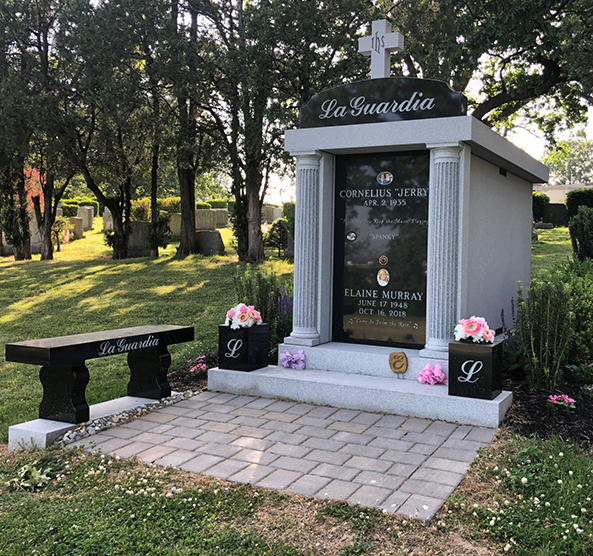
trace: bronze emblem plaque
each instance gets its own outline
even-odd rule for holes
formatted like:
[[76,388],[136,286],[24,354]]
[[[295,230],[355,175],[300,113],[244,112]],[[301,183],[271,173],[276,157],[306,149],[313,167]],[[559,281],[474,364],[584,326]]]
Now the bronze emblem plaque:
[[402,352],[392,352],[389,357],[389,362],[391,370],[395,373],[399,374],[407,372],[408,363],[406,354]]

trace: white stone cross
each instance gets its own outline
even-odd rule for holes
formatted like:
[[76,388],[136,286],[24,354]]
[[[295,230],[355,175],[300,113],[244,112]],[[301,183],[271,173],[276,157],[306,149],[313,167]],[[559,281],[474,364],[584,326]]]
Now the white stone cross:
[[383,78],[390,77],[390,53],[402,51],[404,46],[404,37],[398,32],[391,33],[391,24],[386,20],[372,21],[372,36],[368,37],[359,38],[359,45],[358,52],[366,56],[371,56],[371,79]]

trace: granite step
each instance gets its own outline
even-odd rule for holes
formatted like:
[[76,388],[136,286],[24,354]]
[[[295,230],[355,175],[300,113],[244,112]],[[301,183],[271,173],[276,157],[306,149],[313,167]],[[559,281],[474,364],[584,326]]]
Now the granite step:
[[269,366],[252,372],[244,372],[215,368],[208,371],[208,389],[213,391],[254,396],[282,398],[321,405],[445,421],[466,425],[489,427],[498,427],[512,402],[512,392],[503,391],[494,401],[448,395],[447,385],[428,385],[414,381],[312,369],[296,370],[275,366]]

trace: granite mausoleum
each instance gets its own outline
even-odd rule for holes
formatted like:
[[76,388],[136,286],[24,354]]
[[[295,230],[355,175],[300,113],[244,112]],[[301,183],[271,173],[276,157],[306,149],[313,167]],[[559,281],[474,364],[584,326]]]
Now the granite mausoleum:
[[448,352],[456,321],[474,315],[485,317],[492,329],[501,330],[501,309],[509,316],[518,281],[529,282],[530,270],[533,184],[547,181],[548,169],[467,113],[467,100],[444,83],[423,79],[390,77],[389,52],[403,49],[403,38],[385,21],[373,22],[372,36],[360,39],[359,52],[371,56],[371,79],[317,93],[301,110],[300,129],[285,131],[285,148],[296,160],[295,292],[293,330],[279,350],[305,350],[306,371],[271,367],[250,373],[216,370],[210,372],[209,389],[281,397],[322,404],[496,427],[513,400],[510,392],[503,392],[492,401],[448,396],[447,386],[418,384],[416,377],[427,363],[448,367]]

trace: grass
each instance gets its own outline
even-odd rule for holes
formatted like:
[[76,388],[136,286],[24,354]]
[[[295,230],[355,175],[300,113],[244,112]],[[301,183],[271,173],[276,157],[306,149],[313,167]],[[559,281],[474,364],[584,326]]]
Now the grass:
[[532,276],[543,270],[551,270],[557,263],[562,263],[571,258],[573,254],[568,227],[563,228],[556,228],[549,230],[536,230],[538,237],[537,241],[532,242],[532,257],[531,261],[532,269]]
[[[33,261],[14,262],[12,258],[0,260],[0,345],[25,340],[152,324],[190,325],[195,327],[195,342],[171,346],[172,369],[179,368],[189,359],[217,349],[217,326],[223,323],[226,311],[237,303],[233,281],[237,272],[243,272],[244,266],[238,265],[236,256],[217,257],[191,256],[175,258],[176,244],[170,245],[157,259],[145,258],[116,261],[110,260],[110,251],[103,243],[102,233],[97,229],[86,233],[86,239],[64,245],[53,261],[40,261],[37,255]],[[0,441],[6,441],[9,425],[36,418],[42,391],[38,377],[39,367],[5,361],[3,348],[0,354]],[[91,378],[87,390],[87,401],[92,404],[125,395],[129,373],[124,355],[88,361]],[[271,262],[266,264],[282,275],[292,272],[292,266],[282,262]],[[228,246],[233,238],[229,229],[222,232]]]
[[[593,456],[561,441],[514,437],[502,428],[471,466],[467,476],[430,525],[356,506],[316,500],[228,483],[190,473],[56,447],[39,452],[0,453],[0,479],[12,481],[13,488],[0,485],[0,555],[49,554],[53,555],[134,554],[178,555],[379,556],[416,555],[450,556],[507,554],[549,556],[593,554]],[[0,261],[0,296],[2,303],[0,342],[45,335],[41,331],[64,335],[81,326],[91,330],[156,322],[196,323],[200,339],[193,345],[172,347],[174,362],[181,363],[214,345],[215,327],[232,297],[232,278],[236,257],[174,259],[171,247],[158,260],[110,261],[98,238],[91,233],[86,241],[69,245],[52,263]],[[39,401],[34,396],[37,368],[0,362],[0,404],[3,427],[19,407],[21,395],[29,394],[29,414]],[[567,230],[544,231],[533,247],[534,271],[549,267],[571,255]],[[121,374],[112,387],[126,386],[125,362],[110,357],[101,368],[92,361],[91,382],[115,380],[109,375]],[[34,468],[49,475],[37,491],[25,490],[19,471],[34,462]],[[279,264],[277,270],[288,273],[290,266]],[[95,385],[92,396],[99,398],[103,395]],[[126,303],[135,308],[125,311]]]

